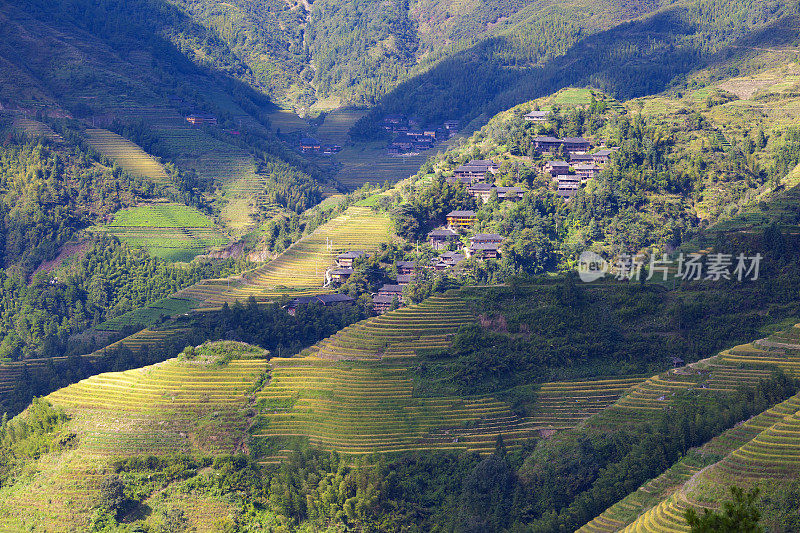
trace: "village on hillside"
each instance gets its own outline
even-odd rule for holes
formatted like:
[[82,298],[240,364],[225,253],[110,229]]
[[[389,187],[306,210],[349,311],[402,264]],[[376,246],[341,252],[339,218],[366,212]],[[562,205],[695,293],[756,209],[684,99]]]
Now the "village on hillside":
[[[420,261],[399,260],[386,266],[386,272],[397,272],[393,277],[385,279],[383,285],[371,295],[373,310],[380,314],[408,303],[405,288],[424,272],[432,273],[459,272],[467,259],[479,262],[502,259],[504,243],[508,243],[508,236],[492,233],[485,233],[474,229],[478,221],[478,212],[474,208],[453,210],[446,213],[444,224],[427,232],[425,241],[432,253],[430,260]],[[530,142],[536,158],[535,172],[548,181],[550,190],[565,202],[569,202],[590,180],[597,177],[618,149],[581,137],[556,137],[543,135],[533,137]],[[523,183],[503,185],[509,180],[500,180],[501,164],[492,159],[472,159],[453,167],[438,171],[446,183],[462,187],[478,207],[490,203],[519,202],[528,191]],[[419,123],[400,115],[390,115],[384,118],[384,128],[395,136],[389,146],[391,155],[402,153],[406,150],[429,149],[436,139],[453,137],[458,127],[457,121],[447,121],[441,129],[429,128],[413,129]],[[369,258],[369,254],[361,250],[349,250],[336,257],[336,265],[326,270],[324,279],[319,280],[324,287],[334,289],[341,287],[354,275],[357,264]],[[327,306],[354,303],[355,299],[345,294],[321,294],[296,298],[285,307],[293,314],[298,306],[312,304]],[[551,111],[534,110],[523,115],[526,123],[545,124],[552,118]],[[309,149],[322,149],[315,145]]]

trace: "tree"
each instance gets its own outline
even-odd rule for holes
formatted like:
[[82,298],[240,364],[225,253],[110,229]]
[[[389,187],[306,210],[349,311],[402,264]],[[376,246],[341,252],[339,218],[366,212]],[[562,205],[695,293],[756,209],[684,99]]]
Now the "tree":
[[730,491],[733,499],[724,503],[722,513],[705,509],[702,517],[692,508],[687,509],[684,515],[693,533],[758,533],[764,530],[758,525],[761,515],[756,503],[760,490],[756,488],[746,493],[741,487],[731,486]]

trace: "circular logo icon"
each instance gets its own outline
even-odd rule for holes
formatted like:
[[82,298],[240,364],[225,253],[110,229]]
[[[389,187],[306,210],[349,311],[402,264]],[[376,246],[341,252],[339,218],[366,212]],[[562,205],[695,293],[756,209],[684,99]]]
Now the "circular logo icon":
[[585,251],[580,254],[578,265],[578,275],[583,282],[591,282],[602,278],[608,273],[609,269],[608,262],[595,252],[589,251]]

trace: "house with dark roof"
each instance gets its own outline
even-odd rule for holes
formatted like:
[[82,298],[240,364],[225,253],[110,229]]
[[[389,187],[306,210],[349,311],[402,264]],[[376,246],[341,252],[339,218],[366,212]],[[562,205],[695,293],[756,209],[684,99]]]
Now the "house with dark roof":
[[387,294],[392,296],[396,296],[402,301],[403,286],[399,284],[384,284],[378,291],[379,294]]
[[399,274],[413,274],[417,264],[413,261],[402,261],[396,261],[395,265]]
[[372,299],[373,307],[374,311],[379,314],[382,314],[390,310],[391,306],[397,300],[399,304],[399,298],[392,295],[379,293],[374,295]]
[[478,233],[469,238],[470,243],[493,243],[500,244],[504,239],[504,237],[498,234]]
[[337,283],[342,283],[348,280],[354,271],[352,268],[338,268],[330,271],[330,275],[332,280]]
[[415,278],[414,274],[399,274],[397,277],[397,284],[404,287],[406,285],[410,283]]
[[529,122],[542,123],[546,121],[548,116],[551,113],[548,111],[538,110],[534,110],[524,115],[524,119]]
[[592,154],[588,154],[582,153],[584,154],[571,153],[569,159],[572,164],[592,162],[594,161]]
[[523,190],[519,187],[514,186],[508,187],[500,186],[496,188],[497,193],[499,201],[516,201],[522,198],[523,194]]
[[501,244],[494,242],[471,242],[468,248],[468,253],[469,257],[474,257],[482,259],[495,259],[499,257]]
[[566,200],[567,200],[576,194],[580,187],[581,181],[581,177],[577,175],[559,175],[557,178],[558,183],[557,194]]
[[580,188],[581,181],[581,177],[575,174],[570,174],[566,175],[560,175],[557,177],[558,187],[559,190],[574,189]]
[[593,162],[589,163],[582,163],[574,165],[575,173],[585,180],[591,179],[596,177],[600,173],[601,169],[598,165]]
[[457,265],[466,258],[465,256],[456,252],[449,251],[443,253],[437,258],[433,258],[432,263],[434,270],[440,271]]
[[455,169],[453,179],[471,183],[482,181],[486,179],[487,174],[491,172],[493,174],[499,170],[499,166],[492,160],[473,160],[463,165],[462,165]]
[[451,242],[455,241],[458,237],[458,233],[454,230],[450,228],[439,228],[427,233],[428,241],[435,250],[439,250],[446,249]]
[[610,157],[614,152],[614,150],[608,149],[602,149],[592,154],[591,154],[594,162],[598,164],[605,164],[609,162]]
[[477,218],[476,213],[471,210],[456,210],[446,214],[447,224],[451,227],[470,227],[476,222]]
[[216,116],[206,113],[194,113],[185,117],[187,122],[193,125],[217,125],[218,122]]
[[343,253],[337,256],[337,263],[339,267],[346,268],[352,268],[355,260],[362,257],[367,257],[367,255],[364,251],[358,250],[351,250]]
[[568,137],[562,140],[564,147],[565,151],[572,153],[575,152],[584,152],[588,151],[591,147],[591,143],[587,140],[581,137],[574,138]]
[[343,149],[340,145],[334,144],[325,144],[325,143],[321,145],[320,152],[325,155],[331,155],[339,152]]
[[344,294],[319,294],[321,295],[299,297],[292,300],[284,307],[290,315],[294,316],[296,311],[299,306],[312,304],[326,306],[328,307],[339,304],[352,304],[355,300],[351,297]]
[[560,174],[565,174],[569,172],[570,164],[567,162],[558,160],[560,161],[549,161],[545,163],[544,167],[544,171],[550,173],[554,177]]
[[547,153],[558,150],[563,143],[561,139],[549,136],[542,136],[540,137],[536,137],[532,139],[533,146],[536,151],[543,153]]
[[319,151],[323,145],[319,141],[311,137],[303,137],[300,142],[300,148],[302,153],[311,153]]

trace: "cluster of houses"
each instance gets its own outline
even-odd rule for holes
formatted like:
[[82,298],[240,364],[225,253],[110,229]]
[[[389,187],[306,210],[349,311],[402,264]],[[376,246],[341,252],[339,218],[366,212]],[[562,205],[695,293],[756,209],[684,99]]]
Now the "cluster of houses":
[[[482,259],[499,258],[503,237],[496,234],[477,234],[470,237],[469,245],[458,251],[448,250],[433,258],[429,264],[422,265],[412,261],[396,261],[397,279],[392,283],[386,283],[372,296],[373,308],[378,313],[383,313],[389,310],[395,302],[403,304],[403,288],[414,280],[417,268],[424,268],[436,271],[442,271],[456,266],[469,257],[477,257]],[[353,275],[355,261],[369,256],[363,250],[351,250],[338,255],[336,267],[327,271],[327,282],[334,285],[339,285],[345,282]],[[290,315],[294,315],[299,306],[313,304],[325,306],[353,303],[353,298],[343,294],[322,294],[318,295],[297,297],[284,307]],[[427,237],[436,251],[446,250],[451,244],[459,242],[459,233],[451,226],[431,231]],[[474,211],[456,211],[447,216],[470,221],[476,220]]]
[[455,135],[459,128],[459,121],[455,120],[445,121],[440,127],[422,127],[417,119],[406,117],[402,115],[386,115],[383,122],[383,128],[393,134],[393,140],[389,143],[387,150],[389,155],[397,155],[411,153],[418,153],[432,148],[437,140],[446,139]]
[[497,193],[497,198],[501,201],[507,200],[514,201],[521,199],[524,191],[519,187],[509,187],[499,186],[494,183],[493,177],[500,167],[492,160],[472,160],[454,169],[453,176],[446,178],[451,183],[460,183],[466,186],[468,193],[474,198],[484,203],[488,202],[493,193]]
[[[479,233],[469,237],[469,245],[464,247],[467,256],[460,256],[459,262],[467,257],[476,257],[480,259],[495,259],[501,256],[500,248],[504,239],[501,235]],[[428,241],[433,249],[438,250],[446,250],[455,246],[460,248],[460,234],[451,226],[448,227],[438,228],[428,233]],[[434,267],[437,271],[454,265],[448,265],[443,268],[438,268]],[[445,257],[444,253],[440,258]]]
[[323,143],[312,137],[308,136],[303,136],[300,141],[300,150],[302,154],[332,155],[339,152],[343,149],[340,145],[329,143]]
[[610,149],[601,149],[594,153],[570,153],[569,162],[561,160],[549,161],[545,163],[543,170],[551,175],[557,184],[557,193],[567,201],[576,194],[580,187],[590,179],[597,177],[609,159],[614,150]]

